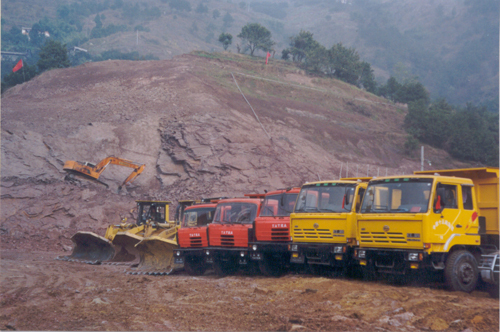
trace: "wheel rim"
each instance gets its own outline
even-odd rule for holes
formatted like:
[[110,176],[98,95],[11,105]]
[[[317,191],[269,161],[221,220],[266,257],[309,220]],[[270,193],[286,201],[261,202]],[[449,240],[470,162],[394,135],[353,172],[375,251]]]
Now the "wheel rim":
[[467,263],[463,263],[465,264],[460,265],[459,269],[458,274],[459,279],[462,284],[467,285],[473,282],[474,278],[474,270],[471,264]]

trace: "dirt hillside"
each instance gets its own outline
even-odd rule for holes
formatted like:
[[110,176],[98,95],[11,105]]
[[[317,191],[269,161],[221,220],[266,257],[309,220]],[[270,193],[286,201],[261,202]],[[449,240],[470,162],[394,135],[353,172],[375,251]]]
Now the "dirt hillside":
[[[1,228],[2,248],[70,249],[70,236],[77,230],[103,231],[107,224],[118,222],[121,217],[131,217],[135,199],[150,198],[175,200],[219,195],[230,196],[302,184],[307,181],[335,179],[342,176],[410,173],[420,167],[419,158],[409,159],[402,154],[406,135],[402,128],[406,109],[341,82],[310,77],[290,64],[276,60],[265,66],[261,59],[227,53],[221,54],[196,53],[162,61],[108,61],[49,71],[26,83],[13,88],[2,95]],[[145,171],[117,195],[117,188],[132,169],[110,165],[100,179],[109,184],[109,188],[83,180],[77,183],[64,181],[63,162],[70,160],[97,162],[112,155],[147,164]],[[426,148],[426,156],[436,168],[448,168],[456,164],[442,151]],[[245,101],[238,86],[249,102]]]
[[[134,200],[144,198],[172,200],[222,195],[233,196],[301,184],[307,181],[334,179],[342,176],[408,173],[420,167],[419,160],[404,157],[403,146],[406,136],[402,128],[405,109],[343,83],[309,77],[289,64],[274,61],[266,67],[261,60],[238,55],[196,53],[164,61],[135,62],[109,61],[50,71],[5,93],[2,97],[0,242],[0,330],[288,331],[491,331],[499,327],[498,301],[479,291],[468,294],[446,292],[440,284],[424,283],[400,287],[383,281],[369,283],[355,279],[338,279],[315,276],[299,267],[279,279],[243,274],[218,279],[211,270],[201,277],[190,277],[185,272],[159,277],[125,274],[124,266],[79,264],[55,260],[56,256],[68,254],[72,247],[70,237],[78,230],[88,230],[103,234],[106,225],[134,215]],[[128,168],[109,166],[100,179],[109,184],[109,188],[84,180],[67,182],[62,168],[66,160],[98,162],[110,154],[146,164],[145,171],[118,194],[117,188],[130,172]],[[436,168],[464,166],[449,158],[444,152],[426,147],[426,156]],[[249,103],[245,101],[235,82],[241,89]]]

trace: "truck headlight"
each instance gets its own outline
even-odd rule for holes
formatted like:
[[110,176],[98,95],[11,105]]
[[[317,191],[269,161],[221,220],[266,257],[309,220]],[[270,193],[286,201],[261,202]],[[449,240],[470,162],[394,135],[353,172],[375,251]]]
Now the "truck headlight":
[[209,250],[205,250],[207,251],[205,252],[207,256],[210,255],[210,251]]
[[291,247],[291,251],[298,251],[298,245],[294,244],[292,244]]
[[408,258],[409,261],[417,261],[419,260],[419,256],[418,253],[409,253]]
[[257,245],[254,244],[252,247],[252,248],[255,252],[257,249]]
[[359,250],[358,253],[358,258],[366,258],[366,251],[364,250]]
[[240,254],[241,257],[244,257],[245,256],[245,252],[243,251],[241,251]]
[[342,246],[338,246],[334,248],[334,253],[341,253],[343,252],[343,248]]
[[180,251],[177,251],[175,252],[176,256],[180,256]]

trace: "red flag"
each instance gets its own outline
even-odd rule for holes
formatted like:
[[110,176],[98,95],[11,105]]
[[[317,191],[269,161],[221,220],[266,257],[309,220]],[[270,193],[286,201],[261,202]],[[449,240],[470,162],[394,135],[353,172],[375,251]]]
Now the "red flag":
[[15,72],[19,70],[23,67],[23,63],[22,59],[20,59],[13,69],[13,72]]
[[267,52],[265,65],[266,64],[267,66],[268,62],[268,58],[270,57],[270,53],[268,52]]

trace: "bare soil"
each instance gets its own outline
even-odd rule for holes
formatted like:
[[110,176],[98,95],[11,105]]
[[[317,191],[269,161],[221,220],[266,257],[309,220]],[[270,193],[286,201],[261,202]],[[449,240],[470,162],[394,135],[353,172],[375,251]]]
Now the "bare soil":
[[168,276],[129,275],[125,273],[126,267],[105,265],[99,266],[54,260],[61,252],[36,252],[3,250],[1,260],[0,301],[0,330],[82,330],[217,331],[417,331],[421,330],[442,331],[493,331],[499,328],[499,302],[482,292],[464,293],[452,293],[434,285],[394,286],[383,281],[373,282],[312,276],[302,271],[290,273],[280,278],[270,278],[240,274],[219,279],[210,270],[202,277],[192,277],[181,272]]

